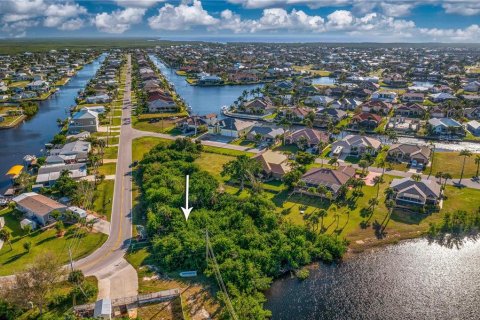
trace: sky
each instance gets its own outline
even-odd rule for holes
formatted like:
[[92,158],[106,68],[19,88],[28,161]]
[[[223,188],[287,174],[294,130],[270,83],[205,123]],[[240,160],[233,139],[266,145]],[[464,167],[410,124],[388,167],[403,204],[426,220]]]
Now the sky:
[[321,42],[447,42],[480,43],[480,0],[306,0],[98,0],[0,0],[0,38],[99,37],[143,37],[157,39],[232,41],[279,41],[294,42],[298,41]]

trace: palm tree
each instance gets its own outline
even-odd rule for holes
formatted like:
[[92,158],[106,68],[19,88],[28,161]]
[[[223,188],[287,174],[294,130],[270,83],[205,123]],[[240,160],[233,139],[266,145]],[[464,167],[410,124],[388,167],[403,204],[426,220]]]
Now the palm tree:
[[393,189],[390,187],[389,187],[385,189],[384,193],[387,199],[391,198],[394,194],[395,193]]
[[445,174],[441,171],[440,171],[435,174],[435,178],[439,179],[439,184],[442,184],[442,179],[444,175]]
[[431,174],[432,174],[434,158],[435,153],[436,149],[436,147],[434,143],[430,141],[430,145],[432,145],[433,146],[432,151],[430,163],[430,168],[428,178],[430,178]]
[[322,232],[324,230],[324,226],[323,221],[324,223],[324,219],[328,214],[328,213],[325,209],[321,209],[318,211],[318,215],[321,219],[321,228]]
[[245,155],[241,155],[236,159],[224,164],[223,169],[221,173],[222,176],[228,175],[233,178],[240,181],[240,190],[244,190],[244,184],[246,180],[250,180],[253,185],[256,181],[255,177],[261,171],[261,167],[259,163],[255,160],[251,159]]
[[326,194],[328,191],[327,187],[324,185],[319,185],[317,188],[317,192],[320,196],[322,200],[326,195]]
[[480,155],[476,155],[475,160],[474,160],[476,165],[477,165],[476,173],[476,177],[479,177],[480,161]]
[[452,179],[452,175],[449,173],[444,173],[443,176],[444,180],[445,178],[444,182],[443,187],[444,189],[449,179],[451,180]]
[[10,247],[10,250],[12,250],[11,237],[11,232],[5,228],[2,228],[0,231],[0,240],[1,240],[8,243]]
[[418,181],[422,181],[420,180],[422,179],[420,174],[413,174],[411,177],[411,179],[418,182]]
[[384,158],[380,158],[377,162],[377,166],[380,168],[382,168],[382,176],[384,175],[386,164],[386,162]]
[[369,167],[369,163],[365,160],[360,160],[358,163],[359,167],[362,168],[362,176],[366,175],[365,174],[365,170]]
[[464,157],[462,167],[461,176],[459,182],[460,185],[462,180],[463,179],[465,163],[466,163],[466,158],[472,156],[472,152],[466,149],[465,149],[461,151],[459,155]]
[[383,180],[382,176],[377,176],[373,178],[373,181],[376,186],[377,184],[377,191],[376,196],[378,199],[379,190],[380,186],[383,181]]
[[375,206],[379,204],[378,196],[375,198],[371,198],[368,200],[369,208],[371,208],[371,212],[373,213],[375,208]]
[[338,168],[339,164],[338,159],[334,157],[335,158],[331,158],[328,162],[328,164],[334,166],[334,167],[337,166]]

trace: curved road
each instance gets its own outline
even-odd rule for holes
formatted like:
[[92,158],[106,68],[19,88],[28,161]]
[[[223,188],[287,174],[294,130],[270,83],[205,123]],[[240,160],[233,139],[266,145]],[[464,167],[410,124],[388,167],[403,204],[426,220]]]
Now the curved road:
[[74,268],[82,270],[85,275],[92,275],[97,276],[99,289],[98,299],[107,298],[114,299],[138,295],[138,278],[136,270],[123,258],[127,251],[132,237],[132,171],[130,166],[132,162],[132,142],[133,130],[130,123],[131,113],[131,55],[127,56],[127,70],[122,111],[122,121],[119,140],[118,157],[115,180],[109,238],[101,247],[85,258],[74,262]]

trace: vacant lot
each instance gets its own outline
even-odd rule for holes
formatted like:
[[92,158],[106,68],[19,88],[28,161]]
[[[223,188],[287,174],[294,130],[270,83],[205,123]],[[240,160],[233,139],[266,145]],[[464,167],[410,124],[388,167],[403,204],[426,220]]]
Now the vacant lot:
[[[461,173],[463,162],[463,156],[459,156],[459,152],[436,152],[434,156],[433,166],[432,171],[432,176],[439,172],[449,173],[455,178],[459,178]],[[464,177],[472,177],[476,175],[477,166],[475,163],[475,158],[477,154],[473,154],[472,156],[466,159]],[[427,172],[429,171],[428,167],[426,171]]]

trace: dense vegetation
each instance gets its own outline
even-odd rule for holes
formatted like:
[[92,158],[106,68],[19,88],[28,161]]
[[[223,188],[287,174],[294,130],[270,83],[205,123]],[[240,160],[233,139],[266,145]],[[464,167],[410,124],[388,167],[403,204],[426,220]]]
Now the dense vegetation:
[[431,223],[428,233],[431,238],[442,238],[446,235],[450,235],[454,237],[460,236],[462,237],[466,235],[477,235],[480,230],[480,206],[476,211],[470,212],[460,210],[452,213],[447,212],[444,216],[442,221],[437,224]]
[[[328,235],[323,235],[303,227],[293,225],[285,221],[277,211],[273,203],[262,196],[261,191],[253,192],[245,198],[218,191],[219,187],[218,181],[208,173],[199,169],[193,162],[200,154],[203,145],[180,139],[172,143],[161,143],[151,150],[141,162],[140,171],[144,201],[147,211],[147,229],[153,244],[153,257],[160,267],[168,271],[198,270],[213,279],[213,270],[211,261],[207,265],[205,256],[206,248],[205,233],[207,228],[221,274],[232,299],[233,306],[240,319],[263,319],[269,316],[269,311],[263,309],[264,297],[262,291],[268,288],[274,278],[289,270],[295,270],[317,259],[329,262],[340,258],[346,250],[345,242]],[[190,204],[194,209],[187,223],[180,209],[184,205],[185,178],[186,174],[190,175]]]
[[28,117],[30,117],[34,115],[38,112],[39,108],[38,104],[34,102],[22,102],[20,106],[23,108],[23,113]]

